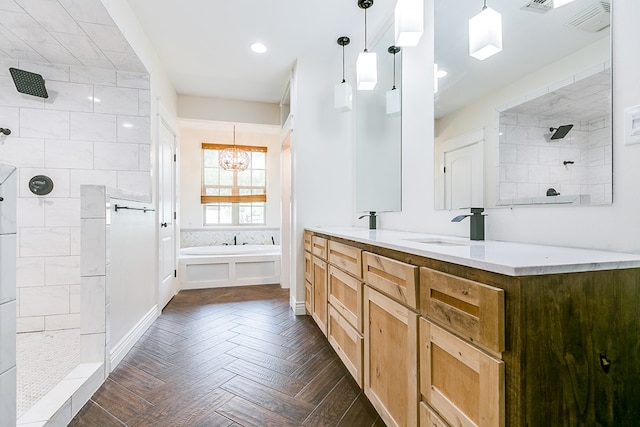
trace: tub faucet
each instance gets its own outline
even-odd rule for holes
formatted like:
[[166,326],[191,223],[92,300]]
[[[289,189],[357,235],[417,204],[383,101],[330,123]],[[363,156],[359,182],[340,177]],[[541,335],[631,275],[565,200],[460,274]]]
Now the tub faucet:
[[233,244],[236,245],[237,245],[237,237],[238,236],[234,235],[233,240]]
[[484,215],[481,213],[485,210],[482,208],[471,208],[471,214],[461,215],[455,217],[450,221],[455,222],[461,222],[465,217],[470,217],[470,240],[484,240]]
[[361,216],[357,219],[361,219],[368,216],[369,218],[369,229],[374,230],[376,229],[376,212],[374,211],[372,211],[367,214]]

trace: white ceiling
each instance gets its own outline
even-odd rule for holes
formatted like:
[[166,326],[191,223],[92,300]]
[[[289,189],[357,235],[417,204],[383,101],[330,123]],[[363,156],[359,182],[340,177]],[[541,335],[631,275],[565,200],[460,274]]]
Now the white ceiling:
[[[178,93],[188,95],[277,103],[281,99],[290,73],[297,59],[311,55],[325,63],[338,65],[326,71],[336,73],[336,82],[340,82],[342,50],[335,40],[344,35],[351,37],[351,44],[346,47],[346,60],[355,63],[356,56],[364,47],[364,11],[357,6],[357,0],[323,0],[313,1],[291,0],[156,0],[128,0],[145,30],[155,46]],[[395,0],[376,0],[367,13],[369,43],[388,24],[395,5]],[[261,55],[253,53],[249,47],[255,40],[264,43],[270,51]]]

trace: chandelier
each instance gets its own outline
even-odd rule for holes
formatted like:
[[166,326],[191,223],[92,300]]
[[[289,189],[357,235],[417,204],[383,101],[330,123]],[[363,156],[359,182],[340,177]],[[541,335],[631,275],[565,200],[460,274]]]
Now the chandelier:
[[237,147],[235,141],[236,139],[235,124],[233,130],[233,146],[225,149],[220,153],[219,160],[219,165],[225,170],[233,170],[244,171],[250,166],[250,157],[249,153]]

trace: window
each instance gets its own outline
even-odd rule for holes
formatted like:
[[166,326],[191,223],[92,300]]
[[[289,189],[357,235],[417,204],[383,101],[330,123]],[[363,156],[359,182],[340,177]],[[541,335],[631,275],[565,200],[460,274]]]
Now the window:
[[204,225],[266,225],[266,161],[267,147],[237,145],[237,147],[249,152],[251,159],[249,168],[244,171],[226,171],[219,166],[218,157],[220,152],[230,145],[220,144],[202,143],[203,154],[201,203],[203,203]]

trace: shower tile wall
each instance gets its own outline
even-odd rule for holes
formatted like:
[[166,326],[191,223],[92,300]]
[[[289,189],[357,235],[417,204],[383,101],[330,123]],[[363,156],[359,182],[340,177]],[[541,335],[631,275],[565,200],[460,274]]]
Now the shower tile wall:
[[16,299],[15,276],[16,238],[16,204],[17,174],[15,168],[0,163],[0,224],[0,397],[0,425],[5,425],[4,420],[16,420],[16,380],[17,376],[16,361]]
[[[0,58],[0,127],[9,127],[13,133],[0,142],[0,161],[16,165],[19,170],[19,195],[17,209],[18,240],[17,279],[17,332],[80,328],[80,184],[105,185],[136,193],[151,194],[150,163],[150,95],[148,74],[27,62]],[[43,74],[50,98],[42,99],[17,93],[9,74],[8,67],[14,67]],[[46,196],[36,196],[29,191],[28,180],[35,175],[48,175],[54,182],[53,192]]]
[[[610,119],[604,119],[582,122],[578,120],[541,117],[521,114],[502,114],[500,118],[500,199],[515,199],[533,197],[544,197],[548,188],[553,188],[563,195],[588,195],[591,203],[611,203],[612,197],[611,185],[612,176],[611,125]],[[550,133],[549,128],[565,123],[573,123],[574,127],[565,138],[551,141],[548,138]],[[563,161],[573,161],[573,164],[563,165]]]

